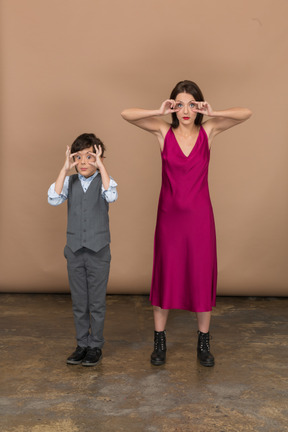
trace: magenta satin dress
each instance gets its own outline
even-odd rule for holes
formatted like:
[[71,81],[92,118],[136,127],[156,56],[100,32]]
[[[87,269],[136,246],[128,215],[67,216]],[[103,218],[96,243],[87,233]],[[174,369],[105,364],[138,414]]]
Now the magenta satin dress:
[[181,149],[171,128],[167,132],[162,153],[162,185],[160,194],[154,244],[154,253],[152,283],[150,297],[151,304],[165,309],[180,309],[198,312],[211,311],[216,302],[217,268],[216,241],[213,211],[210,199],[208,184],[208,170],[210,155],[207,135],[203,127],[201,126],[197,140],[189,156],[185,156]]

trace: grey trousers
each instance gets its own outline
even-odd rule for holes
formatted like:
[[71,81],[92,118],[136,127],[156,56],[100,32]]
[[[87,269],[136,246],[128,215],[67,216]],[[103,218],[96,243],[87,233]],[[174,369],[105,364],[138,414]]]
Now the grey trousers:
[[104,343],[103,331],[106,307],[106,291],[109,274],[111,257],[110,250],[109,244],[96,253],[88,248],[82,248],[74,253],[66,244],[64,251],[64,255],[67,260],[67,268],[72,301],[74,320],[76,332],[77,345],[83,347],[102,348]]

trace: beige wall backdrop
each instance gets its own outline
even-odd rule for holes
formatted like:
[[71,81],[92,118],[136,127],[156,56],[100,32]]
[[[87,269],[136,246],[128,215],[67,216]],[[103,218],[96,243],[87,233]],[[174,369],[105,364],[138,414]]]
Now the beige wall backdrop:
[[217,230],[219,269],[219,295],[288,295],[287,252],[287,185],[287,82],[288,70],[287,49],[288,31],[287,22],[288,0],[205,0],[113,0],[1,0],[1,19],[1,217],[0,290],[15,292],[68,292],[65,260],[63,256],[66,226],[66,206],[52,207],[47,204],[47,189],[56,177],[64,161],[65,148],[82,132],[95,132],[107,145],[107,168],[119,185],[119,200],[110,206],[112,242],[112,262],[109,293],[149,293],[152,262],[154,229],[161,178],[161,161],[158,145],[153,136],[124,122],[120,115],[121,110],[128,107],[158,108],[179,80],[188,79],[197,81],[213,108],[220,109],[236,106],[247,106],[255,112],[249,121],[217,137],[212,148],[209,180]]

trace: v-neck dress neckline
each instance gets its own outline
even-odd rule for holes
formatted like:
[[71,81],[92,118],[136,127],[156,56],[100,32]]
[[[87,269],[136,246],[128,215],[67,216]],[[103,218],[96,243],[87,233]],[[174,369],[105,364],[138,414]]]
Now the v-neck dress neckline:
[[203,126],[200,126],[198,134],[195,142],[194,145],[188,155],[185,154],[182,149],[179,143],[174,131],[173,130],[171,126],[171,131],[174,137],[178,147],[180,151],[183,155],[184,157],[188,159],[192,153],[194,149],[197,145],[199,140],[202,127]]

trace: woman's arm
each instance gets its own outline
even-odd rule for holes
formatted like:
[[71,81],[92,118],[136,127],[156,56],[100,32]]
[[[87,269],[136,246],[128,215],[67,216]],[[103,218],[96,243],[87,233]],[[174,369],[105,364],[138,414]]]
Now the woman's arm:
[[232,127],[245,121],[251,117],[252,111],[247,108],[232,108],[225,110],[214,111],[208,102],[197,102],[197,107],[192,111],[198,112],[210,117],[207,121],[202,124],[209,138],[210,144],[215,136],[220,133]]
[[175,107],[175,100],[165,100],[161,105],[159,109],[151,110],[140,109],[136,108],[126,109],[121,112],[121,116],[126,120],[131,123],[147,131],[152,133],[157,136],[158,140],[161,141],[165,136],[170,126],[170,125],[160,117],[179,111]]

